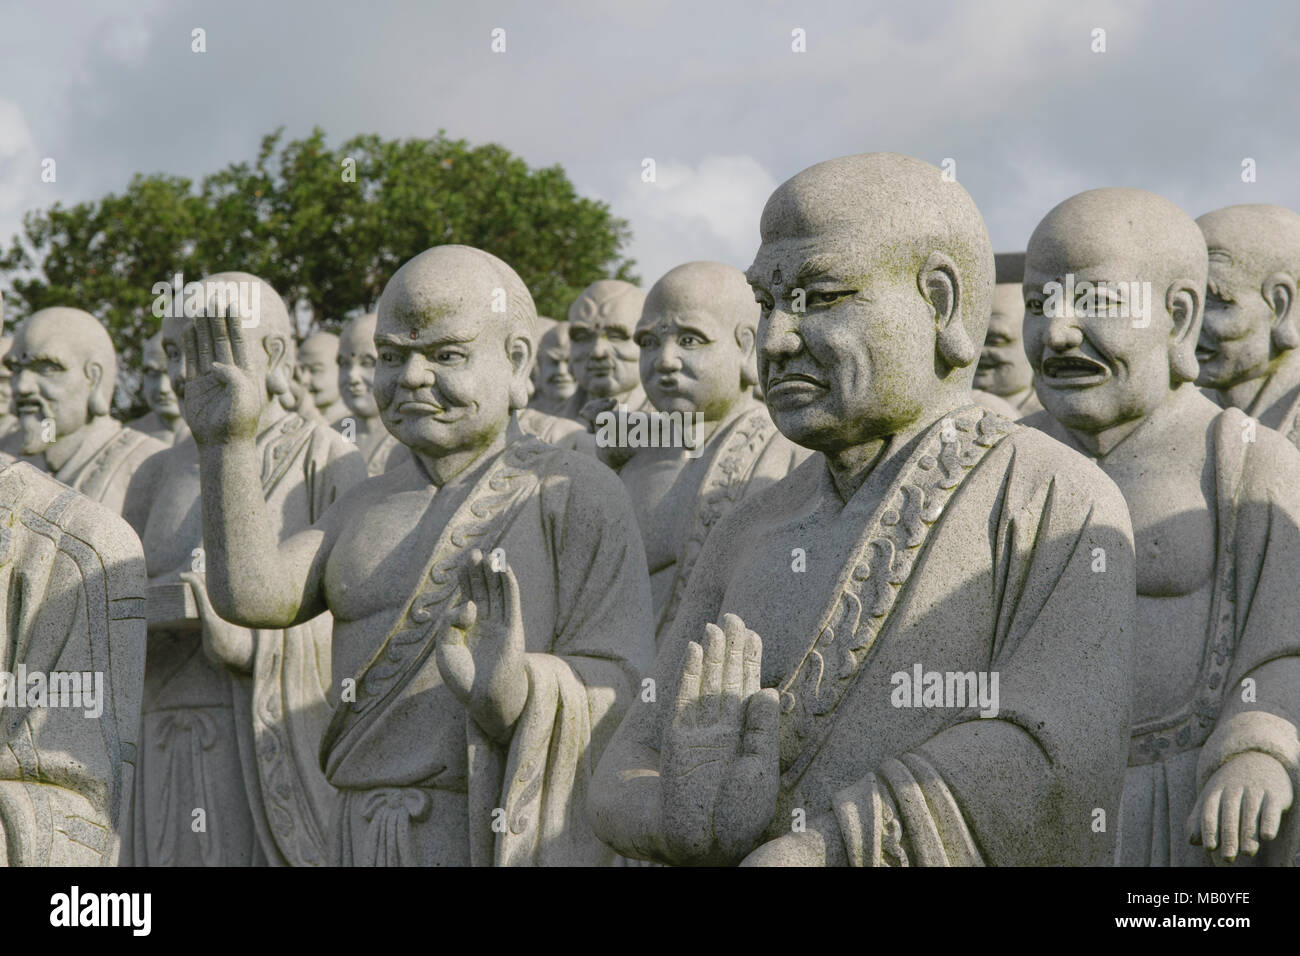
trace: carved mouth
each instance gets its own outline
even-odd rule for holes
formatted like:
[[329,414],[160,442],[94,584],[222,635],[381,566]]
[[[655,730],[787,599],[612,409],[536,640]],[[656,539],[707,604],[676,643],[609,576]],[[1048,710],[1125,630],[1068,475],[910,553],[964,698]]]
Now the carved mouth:
[[1042,365],[1043,378],[1051,384],[1068,387],[1092,385],[1109,380],[1110,370],[1102,363],[1078,354],[1063,356],[1052,356],[1045,359]]
[[1198,363],[1204,363],[1210,361],[1218,355],[1219,349],[1205,345],[1198,345],[1194,352]]
[[414,401],[408,401],[398,404],[398,410],[401,413],[411,415],[438,415],[445,414],[446,410],[444,407],[433,403]]

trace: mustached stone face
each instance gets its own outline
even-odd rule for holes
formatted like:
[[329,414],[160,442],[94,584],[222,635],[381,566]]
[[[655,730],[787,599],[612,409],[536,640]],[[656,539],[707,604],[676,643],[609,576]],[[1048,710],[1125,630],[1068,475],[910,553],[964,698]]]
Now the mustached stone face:
[[486,448],[506,429],[510,418],[510,382],[516,377],[526,378],[526,369],[515,368],[507,352],[506,319],[490,312],[491,283],[477,296],[451,285],[445,289],[423,290],[417,308],[402,300],[381,299],[375,336],[378,362],[374,378],[374,395],[381,419],[390,432],[410,448],[434,457]]
[[1020,284],[1002,284],[995,286],[993,308],[972,387],[1001,396],[1013,395],[1029,387],[1032,381],[1032,371],[1025,353],[1022,332],[1025,311]]
[[87,356],[74,337],[70,337],[54,321],[29,320],[19,331],[6,361],[13,373],[14,404],[24,434],[22,448],[24,454],[39,454],[60,439],[74,434],[90,420],[90,401],[94,386],[86,370]]

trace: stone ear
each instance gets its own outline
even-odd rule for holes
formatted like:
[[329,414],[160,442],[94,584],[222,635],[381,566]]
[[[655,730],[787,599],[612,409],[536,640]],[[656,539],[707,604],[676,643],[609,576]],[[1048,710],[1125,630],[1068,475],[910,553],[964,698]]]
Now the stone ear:
[[1296,280],[1285,272],[1276,272],[1265,279],[1261,287],[1261,294],[1270,303],[1274,316],[1271,335],[1274,347],[1279,351],[1286,351],[1300,346],[1300,330],[1294,305],[1297,289]]
[[967,330],[961,313],[962,281],[955,262],[942,252],[932,252],[916,278],[922,296],[934,310],[936,326],[936,347],[942,359],[950,366],[956,368],[966,367],[975,361],[979,354],[979,349]]
[[756,340],[754,327],[742,325],[736,329],[736,340],[743,354],[740,378],[741,390],[751,389],[759,383],[757,367]]
[[534,354],[534,343],[525,335],[512,335],[507,339],[506,348],[512,367],[512,374],[509,387],[509,408],[515,410],[526,408],[529,401],[529,383],[532,370],[532,362]]
[[1169,348],[1171,375],[1176,381],[1194,381],[1198,373],[1198,364],[1195,353],[1203,316],[1204,296],[1201,287],[1188,280],[1177,280],[1166,289],[1165,306],[1173,322]]
[[287,344],[285,338],[279,335],[266,335],[261,342],[267,358],[267,364],[265,381],[268,393],[272,395],[284,395],[290,393],[292,370],[287,360]]
[[85,373],[90,382],[91,388],[87,406],[91,417],[100,417],[110,414],[112,395],[104,396],[103,391],[104,379],[103,368],[98,362],[88,362],[85,367]]

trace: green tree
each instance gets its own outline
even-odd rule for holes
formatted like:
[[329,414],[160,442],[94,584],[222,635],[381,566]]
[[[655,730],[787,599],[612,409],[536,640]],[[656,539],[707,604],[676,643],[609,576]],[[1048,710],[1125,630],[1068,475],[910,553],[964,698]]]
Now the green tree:
[[25,215],[22,232],[0,258],[0,276],[7,280],[6,323],[53,304],[83,307],[104,321],[126,366],[138,368],[142,341],[157,330],[153,286],[181,272],[188,281],[216,271],[245,270],[267,278],[292,307],[308,313],[312,325],[336,329],[345,317],[373,309],[388,277],[406,260],[434,244],[459,243],[486,249],[512,265],[531,290],[541,313],[561,318],[582,287],[602,277],[638,281],[622,251],[630,237],[627,221],[614,217],[606,203],[579,197],[560,165],[535,169],[497,144],[477,146],[439,134],[431,139],[388,140],[362,134],[331,150],[321,129],[306,138],[281,144],[283,129],[264,137],[254,161],[235,163],[205,177],[197,187],[188,179],[157,174],[134,176],[124,193],[66,207],[61,204]]

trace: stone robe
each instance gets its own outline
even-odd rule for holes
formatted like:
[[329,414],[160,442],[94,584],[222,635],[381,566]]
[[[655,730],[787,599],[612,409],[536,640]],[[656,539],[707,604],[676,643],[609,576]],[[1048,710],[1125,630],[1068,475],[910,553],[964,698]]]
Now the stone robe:
[[[894,438],[850,501],[841,501],[822,455],[809,459],[779,483],[733,510],[709,536],[658,664],[659,703],[636,703],[609,749],[600,778],[636,788],[636,774],[658,771],[660,742],[687,642],[704,640],[705,626],[735,612],[763,641],[761,685],[779,689],[781,790],[764,841],[788,835],[797,809],[831,841],[840,840],[852,865],[1097,865],[1110,861],[1116,827],[1094,833],[1094,807],[1117,818],[1125,761],[1135,597],[1132,531],[1122,495],[1096,465],[1041,434],[969,405],[910,438]],[[897,677],[909,680],[916,670],[999,674],[998,714],[981,718],[977,707],[899,700]],[[806,551],[806,571],[791,569],[794,549]],[[1093,571],[1097,548],[1106,551],[1106,573]],[[598,810],[619,831],[618,806]],[[645,855],[628,837],[620,851]]]
[[[144,566],[138,538],[121,518],[28,465],[0,455],[0,669],[9,685],[0,692],[0,865],[115,866],[124,834],[129,834],[145,651]],[[92,708],[87,697],[55,707],[53,698],[19,700],[16,675],[41,673],[52,690],[56,673],[102,674],[102,696]]]
[[183,419],[179,420],[176,426],[169,425],[156,413],[152,411],[130,422],[128,427],[140,433],[157,440],[168,446],[174,444],[178,436],[188,431]]
[[[1216,539],[1209,611],[1195,680],[1177,706],[1131,728],[1117,863],[1129,866],[1209,866],[1212,860],[1204,848],[1189,844],[1185,823],[1206,780],[1231,756],[1251,749],[1276,755],[1287,769],[1296,793],[1300,794],[1300,749],[1294,715],[1300,714],[1300,594],[1294,584],[1300,561],[1300,458],[1272,433],[1260,428],[1252,441],[1243,440],[1249,423],[1241,411],[1231,408],[1215,417],[1209,436],[1214,474],[1213,522]],[[1293,806],[1283,817],[1283,831],[1253,859],[1241,857],[1238,864],[1289,862],[1300,847],[1300,819]],[[1230,705],[1247,677],[1255,679],[1257,700],[1246,711]],[[1124,439],[1157,442],[1160,437],[1149,433]]]
[[[373,477],[383,473],[391,467],[397,467],[411,460],[410,452],[387,429],[382,423],[376,420],[372,432],[356,441],[356,446],[366,462],[368,476]],[[349,418],[345,418],[331,427],[342,434],[344,430],[342,426]]]
[[[59,480],[116,513],[123,514],[138,531],[142,526],[140,516],[125,508],[129,489],[137,472],[148,458],[168,447],[160,442],[105,416],[90,423],[76,433],[76,444],[69,457],[50,472]],[[149,492],[143,490],[131,496],[133,500],[148,500]]]
[[[335,865],[591,865],[611,862],[612,854],[591,832],[584,812],[588,778],[652,658],[650,603],[643,551],[627,496],[614,474],[585,456],[549,446],[513,427],[506,449],[439,488],[413,533],[427,562],[394,579],[380,567],[385,587],[410,588],[405,599],[385,614],[391,625],[357,656],[355,701],[340,700],[319,751],[329,780],[343,794],[333,831]],[[519,582],[530,691],[507,748],[490,741],[443,682],[433,650],[450,612],[462,599],[460,568],[471,549],[502,549]],[[344,614],[334,602],[380,586],[379,580],[356,580],[365,559],[349,554],[343,544],[364,535],[366,511],[361,508],[341,526],[325,570],[325,596],[337,616]],[[346,511],[353,496],[380,502],[398,474],[389,471],[341,501],[335,513]],[[344,670],[336,637],[336,672]]]
[[689,458],[686,448],[641,448],[619,472],[631,495],[646,548],[656,619],[656,637],[667,634],[706,539],[717,522],[741,502],[783,478],[812,452],[790,442],[779,432],[764,406],[747,400],[709,435],[698,458]]
[[[202,538],[197,447],[188,436],[158,460],[163,473],[143,538],[149,567],[150,627],[143,713],[144,742],[137,805],[146,808],[135,829],[134,858],[139,865],[321,865],[328,861],[328,826],[336,797],[319,770],[315,756],[329,713],[331,619],[327,613],[289,629],[248,630],[253,653],[239,674],[209,661],[204,652],[194,596],[178,576],[193,569]],[[365,464],[356,448],[326,426],[289,412],[264,429],[257,439],[264,495],[280,540],[309,527],[344,490],[365,480]],[[205,808],[206,833],[191,832],[192,809]]]
[[[1245,411],[1250,416],[1282,435],[1295,446],[1300,447],[1300,348],[1289,351],[1277,370],[1265,381],[1256,397]],[[1206,391],[1208,395],[1221,406],[1225,402],[1221,393]]]

